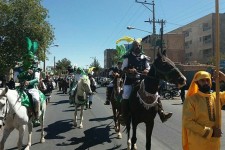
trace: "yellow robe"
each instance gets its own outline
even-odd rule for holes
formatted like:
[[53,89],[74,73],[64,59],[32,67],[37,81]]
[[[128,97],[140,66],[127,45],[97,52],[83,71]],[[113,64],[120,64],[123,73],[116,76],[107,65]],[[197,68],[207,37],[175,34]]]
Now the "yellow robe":
[[[215,126],[215,120],[216,112],[215,107],[216,93],[209,94],[205,94],[199,91],[193,95],[188,97],[187,97],[183,105],[182,129],[182,138],[183,150],[220,150],[220,138],[216,138],[212,137],[212,133],[213,133],[212,127]],[[225,104],[225,92],[221,92],[220,95],[220,109],[221,111],[221,106]],[[221,127],[221,118],[219,118],[220,124]]]

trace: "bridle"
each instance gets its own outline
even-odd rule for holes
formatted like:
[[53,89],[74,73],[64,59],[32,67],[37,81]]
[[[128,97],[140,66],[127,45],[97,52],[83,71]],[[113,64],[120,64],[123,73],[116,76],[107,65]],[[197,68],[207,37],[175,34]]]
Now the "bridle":
[[[5,122],[9,109],[9,103],[7,97],[5,96],[6,97],[6,101],[5,106],[6,108],[4,112],[2,110],[2,116],[4,117],[0,117],[0,120],[1,118],[4,126],[4,120]],[[4,97],[2,96],[0,96],[0,97]]]
[[152,67],[154,68],[155,72],[154,73],[155,77],[157,77],[157,73],[161,74],[166,78],[164,79],[169,80],[169,76],[170,78],[171,76],[174,72],[179,72],[178,68],[174,66],[170,71],[164,71],[156,67],[156,66],[153,62]]

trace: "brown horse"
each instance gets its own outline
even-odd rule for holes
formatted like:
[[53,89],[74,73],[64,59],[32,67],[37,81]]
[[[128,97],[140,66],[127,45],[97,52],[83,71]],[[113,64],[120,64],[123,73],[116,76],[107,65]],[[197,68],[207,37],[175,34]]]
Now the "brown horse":
[[[146,150],[150,150],[151,148],[151,138],[154,125],[154,119],[157,113],[159,105],[157,105],[157,101],[159,97],[158,94],[159,81],[162,80],[168,81],[168,82],[176,84],[178,87],[186,84],[186,79],[183,75],[176,67],[174,63],[164,54],[158,53],[157,58],[155,59],[147,76],[144,80],[142,80],[141,84],[135,85],[129,99],[129,107],[130,113],[129,118],[126,125],[128,141],[128,148],[126,149],[137,149],[136,142],[137,141],[136,134],[137,125],[140,123],[144,122],[146,126]],[[133,133],[131,141],[130,140],[130,124],[132,124]]]
[[121,114],[121,108],[122,92],[122,78],[120,77],[115,77],[113,83],[113,89],[112,94],[110,99],[112,107],[114,123],[115,123],[115,131],[117,134],[117,138],[121,139],[122,137],[122,135],[120,131],[120,124],[119,117]]

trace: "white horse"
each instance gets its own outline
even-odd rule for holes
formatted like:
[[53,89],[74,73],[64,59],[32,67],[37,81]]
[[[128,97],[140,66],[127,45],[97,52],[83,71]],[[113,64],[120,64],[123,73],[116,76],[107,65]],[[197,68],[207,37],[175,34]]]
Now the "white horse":
[[[4,149],[5,140],[6,141],[10,133],[16,128],[19,132],[19,138],[17,144],[19,150],[22,149],[22,142],[25,131],[26,125],[28,125],[28,142],[26,147],[25,150],[29,150],[31,146],[31,142],[32,130],[33,126],[32,121],[34,118],[33,116],[29,116],[27,108],[21,104],[21,97],[17,91],[18,90],[11,90],[7,88],[0,88],[0,113],[6,113],[1,115],[0,116],[4,116],[0,118],[0,124],[5,118],[5,124],[2,138],[0,142],[0,150]],[[44,101],[41,106],[40,120],[41,122],[41,137],[40,142],[43,143],[45,142],[44,133],[44,118],[46,110],[46,102]]]
[[74,118],[75,116],[74,122],[74,126],[77,127],[77,113],[78,107],[81,107],[80,114],[80,121],[79,128],[83,128],[83,113],[84,107],[86,104],[87,100],[87,96],[92,93],[90,86],[90,81],[88,77],[89,76],[83,75],[85,76],[81,77],[77,84],[77,90],[75,96],[75,107]]

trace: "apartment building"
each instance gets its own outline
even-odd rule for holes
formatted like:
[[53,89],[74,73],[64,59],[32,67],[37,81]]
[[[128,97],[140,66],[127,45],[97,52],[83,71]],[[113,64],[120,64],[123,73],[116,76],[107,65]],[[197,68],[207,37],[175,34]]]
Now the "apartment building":
[[[182,27],[176,29],[168,33],[169,34],[183,34],[185,43],[184,42],[185,54],[185,61],[186,63],[190,63],[195,62],[203,64],[213,64],[215,61],[215,35],[216,27],[215,20],[216,22],[216,17],[215,13],[211,13],[188,24]],[[225,52],[225,13],[221,13],[223,14],[220,14],[220,47],[221,57]]]
[[[163,37],[164,44],[163,45],[163,50],[166,50],[167,56],[174,62],[184,63],[185,58],[184,41],[184,36],[181,32],[181,34],[164,34]],[[151,35],[144,37],[142,40],[142,44],[144,53],[151,58],[151,61],[154,61],[154,59],[158,52],[159,47],[156,47],[154,50],[154,46],[151,44],[153,43],[152,41],[153,39]],[[157,35],[156,40],[159,40],[160,38],[160,36],[158,36]]]
[[114,61],[114,57],[116,50],[117,49],[106,49],[104,52],[104,67],[105,69],[113,67],[115,65],[113,59]]

